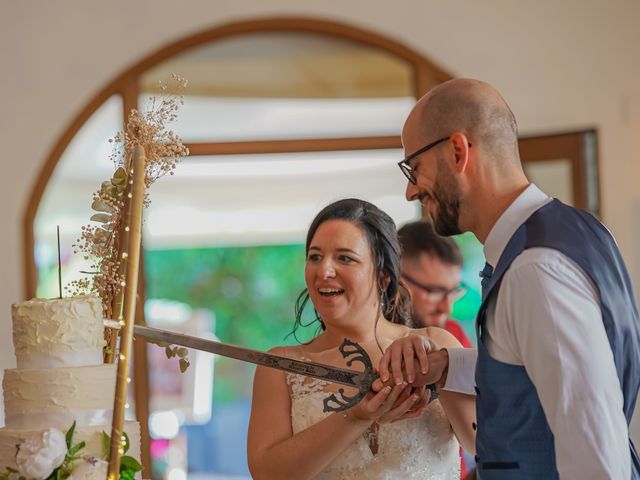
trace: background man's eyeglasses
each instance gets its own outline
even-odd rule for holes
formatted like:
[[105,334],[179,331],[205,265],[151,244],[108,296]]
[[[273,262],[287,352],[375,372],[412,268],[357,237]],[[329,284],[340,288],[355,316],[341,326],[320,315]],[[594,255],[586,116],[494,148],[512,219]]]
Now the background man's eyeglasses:
[[418,282],[405,274],[403,274],[402,278],[411,284],[423,291],[427,295],[427,300],[431,303],[438,303],[445,299],[445,297],[449,296],[454,303],[465,295],[467,288],[463,283],[452,289],[448,289],[443,287],[431,285],[425,285]]
[[[398,165],[405,177],[414,185],[418,182],[415,176],[413,168],[408,164],[411,160],[424,153],[430,149],[447,140],[449,140],[450,136],[448,136],[439,139],[433,142],[428,144],[409,155],[399,162],[398,161]],[[471,147],[471,143],[468,143],[468,146]]]

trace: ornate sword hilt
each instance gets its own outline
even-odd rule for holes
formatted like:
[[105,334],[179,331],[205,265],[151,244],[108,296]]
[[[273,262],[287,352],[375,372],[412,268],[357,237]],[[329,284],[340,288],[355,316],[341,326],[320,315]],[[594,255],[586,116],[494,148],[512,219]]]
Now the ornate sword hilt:
[[370,358],[365,350],[357,343],[345,338],[339,348],[343,358],[347,359],[346,363],[349,367],[355,362],[359,362],[364,365],[364,369],[354,386],[358,388],[358,392],[353,395],[346,395],[344,388],[339,388],[338,392],[330,395],[323,400],[323,412],[338,412],[346,410],[357,404],[370,390],[372,383],[379,377],[373,373],[373,366]]

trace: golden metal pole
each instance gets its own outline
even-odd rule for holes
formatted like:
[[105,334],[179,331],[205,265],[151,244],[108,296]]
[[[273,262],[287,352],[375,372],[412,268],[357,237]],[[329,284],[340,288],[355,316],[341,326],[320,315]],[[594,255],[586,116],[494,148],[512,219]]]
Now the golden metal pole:
[[[128,252],[128,245],[130,240],[130,236],[127,229],[131,223],[132,213],[132,201],[131,194],[133,187],[131,180],[131,168],[126,164],[126,169],[130,172],[125,193],[123,212],[123,216],[117,238],[118,242],[117,249],[117,254],[120,261],[117,275],[126,277],[127,257],[121,254]],[[118,332],[111,329],[105,329],[105,339],[107,343],[104,356],[104,363],[114,363],[117,344]],[[124,288],[121,288],[112,300],[111,309],[111,315],[107,318],[114,319],[120,319],[123,312],[124,293]]]
[[130,360],[132,354],[133,330],[135,319],[141,241],[142,215],[144,195],[145,163],[146,159],[144,149],[138,144],[135,148],[133,165],[130,171],[129,181],[133,182],[130,195],[131,221],[125,229],[128,233],[128,241],[129,251],[121,254],[127,257],[127,268],[125,280],[124,308],[121,332],[117,371],[115,396],[112,423],[108,480],[115,480],[119,478],[120,458],[123,453],[123,433]]

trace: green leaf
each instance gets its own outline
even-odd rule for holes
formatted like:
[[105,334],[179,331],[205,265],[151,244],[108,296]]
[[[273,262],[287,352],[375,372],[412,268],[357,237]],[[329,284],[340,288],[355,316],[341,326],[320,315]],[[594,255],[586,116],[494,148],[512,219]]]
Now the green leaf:
[[96,213],[90,217],[90,220],[102,223],[110,223],[112,219],[112,218],[111,214],[105,213]]
[[72,457],[80,450],[86,446],[86,442],[82,441],[77,444],[68,450],[67,456]]
[[134,480],[135,478],[135,473],[133,470],[123,469],[121,467],[120,474],[120,480]]
[[102,459],[107,461],[110,453],[110,448],[111,438],[106,432],[102,431],[101,441],[102,451]]
[[184,373],[188,368],[190,366],[190,362],[185,358],[181,358],[179,362],[179,365],[181,373]]
[[121,457],[121,469],[128,470],[132,470],[135,472],[141,471],[143,468],[141,464],[134,458],[130,456],[125,455]]
[[67,449],[71,448],[74,433],[76,425],[76,424],[75,420],[69,429],[66,433],[65,437],[67,448]]
[[165,349],[165,353],[167,357],[167,358],[171,358],[175,356],[175,351],[171,346],[167,346]]
[[56,474],[56,480],[63,480],[69,476],[64,474],[66,473],[62,468],[58,468]]

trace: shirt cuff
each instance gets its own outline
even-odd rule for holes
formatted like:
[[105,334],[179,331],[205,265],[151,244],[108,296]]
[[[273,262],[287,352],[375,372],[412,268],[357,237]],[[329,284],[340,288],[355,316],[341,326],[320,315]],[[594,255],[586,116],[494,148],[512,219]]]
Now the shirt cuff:
[[475,395],[475,367],[477,359],[477,349],[463,348],[444,348],[448,353],[449,360],[447,378],[445,384],[442,388],[443,390],[461,393],[471,395]]

